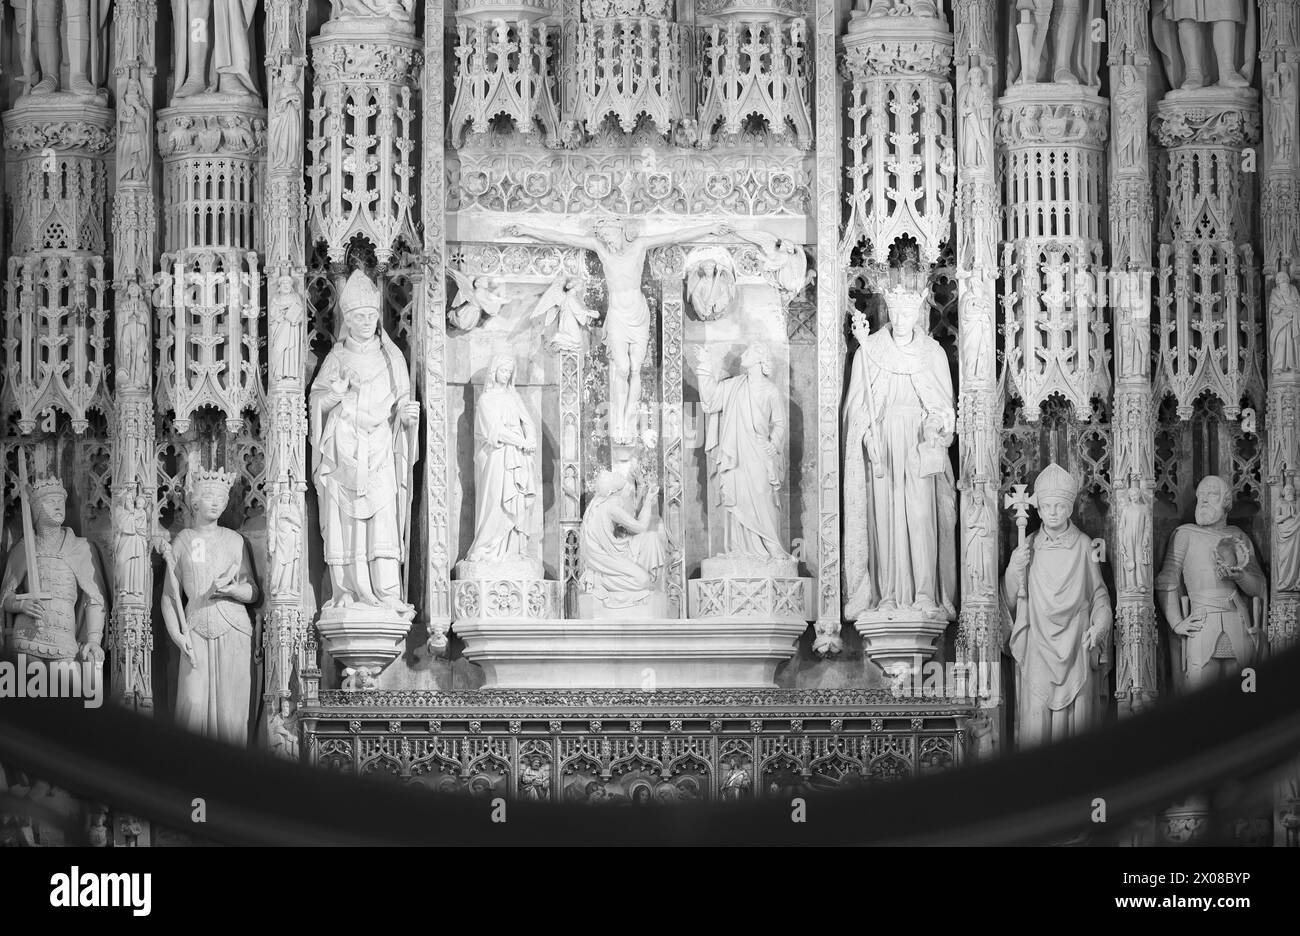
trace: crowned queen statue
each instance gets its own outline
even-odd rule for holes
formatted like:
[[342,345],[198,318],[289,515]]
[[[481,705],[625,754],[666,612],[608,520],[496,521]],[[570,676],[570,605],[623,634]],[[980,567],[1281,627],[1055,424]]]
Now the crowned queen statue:
[[[309,398],[313,468],[330,590],[319,624],[344,664],[377,672],[397,655],[397,646],[415,612],[405,598],[403,558],[407,555],[413,470],[420,408],[413,398],[406,358],[380,326],[382,300],[377,286],[359,269],[350,275],[339,301],[343,332],[324,361],[312,385]],[[366,638],[351,633],[359,627]]]

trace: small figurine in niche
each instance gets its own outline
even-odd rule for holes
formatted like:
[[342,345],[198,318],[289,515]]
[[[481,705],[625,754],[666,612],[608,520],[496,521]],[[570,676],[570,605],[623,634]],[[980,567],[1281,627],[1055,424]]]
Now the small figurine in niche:
[[474,437],[475,534],[467,555],[467,561],[504,560],[525,556],[528,550],[535,501],[538,493],[533,456],[537,448],[536,427],[515,385],[515,361],[511,354],[497,354],[490,361],[482,393],[475,406]]

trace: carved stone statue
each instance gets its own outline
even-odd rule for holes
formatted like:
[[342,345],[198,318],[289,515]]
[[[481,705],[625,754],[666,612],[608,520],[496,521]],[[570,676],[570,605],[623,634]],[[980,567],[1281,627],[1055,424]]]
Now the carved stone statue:
[[[105,584],[91,543],[64,525],[67,493],[60,479],[49,477],[34,480],[28,491],[35,541],[18,540],[9,554],[0,586],[0,605],[12,619],[12,651],[43,659],[100,662],[105,658],[102,646],[106,613]],[[34,563],[37,589],[28,573]]]
[[1011,617],[1009,645],[1016,664],[1016,743],[1022,748],[1063,739],[1086,731],[1101,722],[1107,702],[1113,610],[1090,539],[1070,521],[1079,484],[1068,471],[1052,463],[1036,477],[1033,498],[1043,525],[1014,550],[1002,583],[1002,596]]
[[580,539],[582,571],[582,587],[608,609],[626,608],[646,603],[659,584],[660,564],[648,564],[634,537],[650,530],[657,489],[648,488],[640,513],[630,513],[625,497],[627,480],[623,473],[604,470],[597,477],[594,496],[583,516]]
[[729,763],[727,773],[722,782],[721,796],[725,800],[739,800],[745,798],[752,785],[752,778],[746,764],[741,764],[737,758],[733,757]]
[[269,362],[280,379],[304,379],[302,354],[304,341],[303,328],[305,316],[305,303],[300,291],[298,277],[282,272],[275,280],[274,293],[270,301],[269,322]]
[[955,423],[954,397],[948,360],[941,346],[920,326],[925,294],[899,287],[885,294],[891,322],[870,335],[860,334],[861,346],[854,358],[845,406],[845,538],[849,597],[845,614],[854,619],[867,612],[911,611],[949,618],[955,615],[956,571],[955,540],[956,516],[954,481],[947,451],[952,442]]
[[[1059,84],[1078,84],[1093,85],[1097,83],[1098,46],[1091,38],[1091,23],[1102,15],[1098,0],[1016,0],[1015,8],[1018,18],[1009,47],[1010,59],[1008,75],[1009,82],[1027,84],[1048,81]],[[1044,53],[1049,37],[1053,40],[1050,64],[1045,60]]]
[[593,236],[572,234],[517,225],[508,225],[503,232],[506,236],[523,237],[547,243],[557,243],[594,252],[601,263],[606,283],[608,302],[604,330],[611,371],[609,408],[612,438],[617,442],[629,442],[635,437],[641,393],[641,372],[649,346],[650,312],[640,287],[646,255],[654,248],[689,242],[711,234],[722,236],[732,231],[727,225],[702,225],[656,235],[629,237],[625,222],[619,218],[605,218],[596,222]]
[[152,344],[149,333],[150,308],[139,280],[134,277],[127,285],[125,301],[120,310],[123,321],[119,346],[127,351],[125,370],[122,374],[122,385],[134,388],[147,388],[151,381],[151,356]]
[[968,572],[967,587],[972,595],[992,595],[997,581],[995,538],[997,530],[997,518],[993,501],[986,492],[987,482],[971,483],[968,506],[962,511],[965,524],[965,561]]
[[1277,591],[1291,591],[1300,589],[1300,507],[1294,481],[1288,480],[1274,509],[1273,548],[1277,580],[1275,584]]
[[144,598],[146,587],[146,573],[150,558],[149,547],[150,516],[146,499],[139,493],[129,489],[120,493],[114,498],[113,549],[114,588],[116,594]]
[[118,105],[117,118],[120,150],[123,154],[121,161],[122,181],[147,181],[148,164],[150,149],[149,123],[151,110],[145,100],[138,80],[128,81],[126,91]]
[[1295,141],[1297,101],[1297,85],[1294,70],[1290,63],[1282,62],[1268,81],[1267,97],[1271,107],[1268,113],[1273,145],[1274,163],[1285,163],[1290,160]]
[[207,92],[241,96],[255,96],[261,94],[254,75],[256,69],[253,39],[253,28],[258,0],[173,0],[175,75],[176,84],[173,97],[178,100]]
[[[1197,90],[1211,83],[1221,88],[1249,88],[1255,50],[1255,5],[1253,0],[1154,0],[1152,8],[1152,39],[1164,58],[1170,84],[1175,89],[1185,91]],[[1203,52],[1207,44],[1207,30],[1214,54],[1213,66],[1205,61]]]
[[1300,365],[1300,290],[1290,282],[1289,269],[1283,268],[1276,273],[1274,287],[1269,297],[1268,313],[1270,368],[1273,373],[1295,372]]
[[475,448],[474,469],[475,511],[475,535],[466,558],[471,562],[524,558],[529,543],[531,520],[538,491],[533,459],[538,443],[535,425],[514,383],[515,362],[511,355],[501,354],[493,357],[489,365],[483,392],[476,401],[474,425]]
[[331,0],[331,19],[337,20],[356,19],[386,19],[401,23],[411,23],[413,18],[413,0]]
[[1144,166],[1146,161],[1146,129],[1144,117],[1146,109],[1146,84],[1139,80],[1137,67],[1125,64],[1121,69],[1121,78],[1119,90],[1115,97],[1115,104],[1119,117],[1116,123],[1118,134],[1116,149],[1119,165],[1126,167]]
[[550,772],[542,758],[536,754],[525,760],[521,767],[520,774],[520,791],[523,799],[533,801],[549,801],[551,784]]
[[1152,554],[1151,509],[1149,493],[1144,489],[1140,477],[1135,474],[1130,477],[1129,486],[1117,491],[1118,509],[1117,537],[1118,541],[1119,562],[1117,570],[1117,585],[1122,592],[1143,592],[1152,577]]
[[864,3],[867,7],[865,14],[868,19],[886,17],[918,17],[939,18],[939,13],[936,0],[859,0],[858,10],[862,10]]
[[402,595],[401,570],[407,544],[412,471],[420,407],[412,397],[406,359],[379,325],[381,299],[378,288],[358,269],[349,278],[339,301],[346,332],[329,352],[311,387],[309,403],[314,477],[319,497],[321,526],[325,541],[324,559],[329,569],[332,592],[326,608],[360,605],[383,607],[406,617],[414,614]]
[[583,329],[598,317],[597,313],[585,307],[582,284],[578,277],[560,276],[544,293],[530,315],[530,319],[543,318],[543,328],[554,328],[547,346],[553,351],[580,351],[583,346]]
[[1195,523],[1179,525],[1171,538],[1155,585],[1159,606],[1175,636],[1174,681],[1180,690],[1189,690],[1227,675],[1234,675],[1257,658],[1262,638],[1262,608],[1257,607],[1267,595],[1267,584],[1252,545],[1243,532],[1225,522],[1234,497],[1230,484],[1214,475],[1203,477],[1196,490]]
[[770,351],[761,343],[746,350],[741,359],[742,375],[718,380],[703,348],[696,348],[696,369],[703,411],[707,414],[705,447],[711,455],[719,505],[725,513],[724,556],[731,558],[764,559],[789,558],[781,542],[780,491],[785,474],[782,470],[787,421],[781,393],[770,378],[772,363]]
[[302,509],[298,494],[290,485],[284,485],[270,504],[267,528],[274,540],[273,559],[271,574],[272,590],[273,594],[288,595],[298,594],[301,588],[301,533],[303,525]]
[[471,277],[451,268],[449,273],[457,285],[457,293],[449,308],[449,319],[455,327],[467,331],[477,327],[484,317],[490,318],[496,316],[508,300],[501,292],[502,282],[499,278],[483,276]]
[[960,149],[963,163],[968,169],[991,165],[991,153],[990,138],[993,113],[992,93],[984,66],[969,68],[967,82],[962,85],[959,93],[958,108],[960,123]]
[[298,82],[299,68],[290,62],[281,66],[281,78],[274,84],[275,92],[271,104],[269,126],[268,165],[281,167],[295,164],[303,152],[303,94]]
[[160,543],[167,569],[163,592],[162,615],[169,637],[182,653],[177,677],[176,720],[182,727],[207,737],[241,746],[247,744],[250,713],[253,626],[245,605],[256,602],[259,592],[248,547],[240,533],[217,525],[227,506],[235,473],[192,468],[187,479],[187,500],[192,516],[191,525],[177,534],[170,544]]
[[[112,0],[9,0],[14,12],[13,36],[18,37],[19,63],[28,94],[47,94],[59,90],[86,97],[98,96],[105,75],[107,37],[106,26]],[[61,58],[66,49],[67,61]],[[66,81],[60,77],[66,71]]]

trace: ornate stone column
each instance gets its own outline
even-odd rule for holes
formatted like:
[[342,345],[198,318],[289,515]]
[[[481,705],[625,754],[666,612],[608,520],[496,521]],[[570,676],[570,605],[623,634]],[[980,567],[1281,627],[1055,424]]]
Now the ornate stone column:
[[1114,398],[1111,510],[1114,521],[1111,554],[1117,587],[1116,630],[1116,696],[1121,716],[1137,712],[1157,696],[1157,639],[1152,588],[1152,511],[1155,480],[1152,438],[1156,427],[1150,379],[1152,201],[1147,136],[1147,89],[1150,76],[1149,0],[1111,0],[1108,4],[1110,34],[1108,61],[1113,96],[1110,156],[1110,276],[1101,286],[1104,298],[1111,304],[1115,323]]
[[304,287],[305,205],[303,188],[305,69],[307,63],[306,6],[301,0],[267,0],[266,78],[269,102],[262,224],[266,234],[267,328],[268,332],[266,426],[269,582],[265,583],[266,609],[263,635],[265,735],[271,751],[293,760],[297,755],[294,695],[300,705],[313,693],[318,675],[314,633],[304,610],[308,558],[305,498],[308,480],[306,462],[306,354],[308,333]]
[[[1300,487],[1300,364],[1296,360],[1297,326],[1293,317],[1289,335],[1284,316],[1300,313],[1275,281],[1276,273],[1285,268],[1293,281],[1300,272],[1300,239],[1296,236],[1300,209],[1300,145],[1295,136],[1300,100],[1300,13],[1294,4],[1273,0],[1260,0],[1262,86],[1264,90],[1263,146],[1260,155],[1262,191],[1261,205],[1263,268],[1266,278],[1268,316],[1264,324],[1269,339],[1265,477],[1268,488],[1271,592],[1269,605],[1268,642],[1271,651],[1284,651],[1295,644],[1300,606],[1300,539],[1297,535],[1296,489]],[[1300,824],[1300,766],[1298,762],[1277,785],[1274,825],[1275,845],[1285,845],[1287,825]]]
[[840,633],[842,623],[840,505],[840,408],[843,391],[843,323],[847,289],[845,278],[837,272],[844,267],[841,243],[840,163],[839,147],[826,141],[838,141],[841,100],[836,63],[837,29],[834,0],[814,0],[814,88],[815,140],[823,141],[815,153],[816,258],[820,274],[817,283],[817,514],[815,566],[818,584],[814,648],[819,655],[836,654],[843,648]]
[[425,444],[423,459],[425,517],[417,528],[424,550],[424,611],[430,651],[446,650],[451,620],[452,522],[449,493],[454,482],[455,462],[449,455],[449,434],[446,374],[446,320],[445,135],[446,131],[443,86],[445,46],[444,0],[428,0],[425,7],[424,68],[422,75],[422,118],[421,217],[423,224],[425,269],[420,289],[414,349],[423,365],[417,373],[418,390],[424,405]]
[[155,155],[152,143],[153,96],[151,92],[157,58],[155,41],[157,9],[153,0],[121,0],[114,4],[114,96],[118,106],[117,171],[113,207],[113,282],[117,299],[112,486],[121,509],[113,511],[116,550],[125,549],[141,554],[144,579],[137,595],[118,582],[111,616],[109,648],[114,685],[120,687],[122,701],[140,711],[153,711],[151,598],[152,593],[148,543],[131,536],[141,507],[148,511],[148,526],[156,522],[156,481],[152,368],[142,375],[132,358],[138,354],[151,363],[154,325],[146,295],[155,265],[156,206],[153,189]]
[[956,131],[958,223],[957,227],[959,352],[958,423],[961,483],[961,600],[956,647],[957,662],[984,674],[989,694],[980,701],[991,742],[986,753],[995,753],[1000,746],[1001,696],[1001,634],[997,599],[999,458],[1002,400],[997,379],[996,305],[997,215],[999,204],[996,181],[993,91],[997,76],[996,3],[992,0],[957,0],[954,7],[956,33],[957,105]]
[[[1263,400],[1260,339],[1262,321],[1258,255],[1254,245],[1256,208],[1254,179],[1259,170],[1257,147],[1261,139],[1259,93],[1251,87],[1257,61],[1256,0],[1238,4],[1243,21],[1173,23],[1166,12],[1152,15],[1152,42],[1159,53],[1170,90],[1156,106],[1151,128],[1158,147],[1157,171],[1166,183],[1157,198],[1158,246],[1154,309],[1159,313],[1153,398],[1174,397],[1180,421],[1192,419],[1198,400],[1205,394],[1222,407],[1223,419],[1215,426],[1222,444],[1230,437],[1246,396],[1257,405]],[[1211,818],[1209,795],[1192,795],[1164,812],[1157,823],[1165,840],[1180,844],[1202,837]],[[1231,472],[1232,452],[1220,452],[1218,470],[1238,489],[1244,477]],[[1196,35],[1200,31],[1200,48],[1184,40]],[[1219,5],[1208,12],[1222,14],[1227,8]]]

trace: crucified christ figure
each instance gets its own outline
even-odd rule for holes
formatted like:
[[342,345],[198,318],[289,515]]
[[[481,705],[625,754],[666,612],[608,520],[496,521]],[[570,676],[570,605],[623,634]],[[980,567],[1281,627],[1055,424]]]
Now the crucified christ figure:
[[569,234],[519,225],[508,225],[503,232],[506,236],[520,237],[592,251],[600,259],[606,282],[608,304],[605,322],[605,340],[611,368],[610,395],[610,433],[615,442],[630,442],[635,436],[637,411],[641,394],[641,369],[648,351],[650,315],[641,287],[644,263],[648,252],[653,248],[685,243],[709,235],[722,236],[733,232],[726,224],[701,225],[659,234],[629,238],[624,220],[617,218],[597,220],[593,235]]

